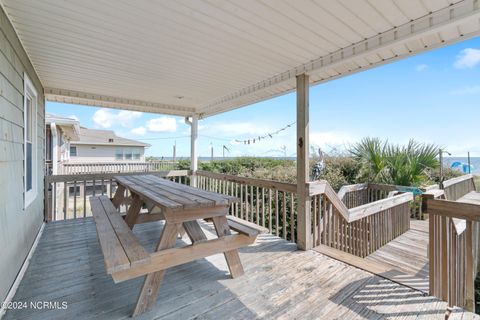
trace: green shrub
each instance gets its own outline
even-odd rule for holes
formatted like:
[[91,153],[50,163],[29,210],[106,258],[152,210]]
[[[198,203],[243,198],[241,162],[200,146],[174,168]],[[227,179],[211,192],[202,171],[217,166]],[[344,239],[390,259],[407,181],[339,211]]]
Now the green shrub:
[[439,148],[432,144],[419,143],[411,139],[408,144],[403,146],[391,144],[386,140],[384,141],[378,138],[364,138],[352,147],[350,151],[354,158],[360,163],[361,167],[359,172],[358,179],[363,182],[375,182],[407,186],[416,186],[424,184],[429,179],[428,174],[429,170],[435,170],[439,165],[437,158]]

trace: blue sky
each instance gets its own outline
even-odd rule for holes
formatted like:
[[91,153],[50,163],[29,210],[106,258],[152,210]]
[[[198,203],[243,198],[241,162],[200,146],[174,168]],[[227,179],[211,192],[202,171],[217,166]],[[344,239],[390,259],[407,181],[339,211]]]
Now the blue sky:
[[[405,143],[411,138],[440,145],[456,156],[466,156],[467,150],[474,156],[480,156],[480,37],[383,66],[312,87],[310,91],[310,125],[311,145],[322,148],[329,153],[333,148],[342,149],[366,136],[382,137],[396,143]],[[213,146],[215,156],[221,156],[224,144],[230,151],[225,154],[231,156],[249,155],[268,156],[295,155],[295,125],[268,139],[248,145],[234,143],[234,139],[245,140],[276,131],[295,121],[295,93],[276,98],[202,120],[199,124],[199,156],[209,156]],[[168,157],[172,155],[172,146],[176,142],[178,156],[189,156],[189,128],[180,117],[115,110],[47,102],[47,112],[65,116],[76,116],[85,127],[114,130],[118,135],[147,142],[153,145],[146,151],[147,155]]]

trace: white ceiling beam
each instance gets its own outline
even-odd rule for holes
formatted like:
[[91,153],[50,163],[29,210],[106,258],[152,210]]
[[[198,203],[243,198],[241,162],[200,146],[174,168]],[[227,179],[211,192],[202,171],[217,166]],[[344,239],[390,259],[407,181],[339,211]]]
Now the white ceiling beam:
[[63,89],[51,88],[46,87],[44,90],[45,97],[47,101],[94,106],[108,108],[122,109],[143,112],[156,113],[183,116],[190,116],[195,114],[195,109],[187,107],[175,105],[169,105],[160,103],[117,97],[108,96],[96,94]]
[[[330,54],[308,62],[277,75],[212,101],[199,109],[204,116],[208,116],[222,112],[227,107],[235,104],[235,100],[256,94],[271,87],[281,84],[294,78],[298,75],[305,73],[309,74],[348,63],[384,49],[403,44],[422,37],[430,33],[438,32],[447,27],[453,23],[459,25],[473,20],[480,24],[480,9],[479,0],[465,0],[431,13],[420,18],[349,46],[334,52]],[[340,74],[343,76],[367,69],[369,67],[356,69]],[[383,60],[369,66],[370,68],[387,62]],[[475,35],[461,35],[463,39]],[[388,61],[400,58],[399,54]],[[424,47],[420,52],[429,49],[429,47]],[[293,86],[290,90],[284,91],[287,92],[293,90]],[[255,103],[259,99],[254,99]]]

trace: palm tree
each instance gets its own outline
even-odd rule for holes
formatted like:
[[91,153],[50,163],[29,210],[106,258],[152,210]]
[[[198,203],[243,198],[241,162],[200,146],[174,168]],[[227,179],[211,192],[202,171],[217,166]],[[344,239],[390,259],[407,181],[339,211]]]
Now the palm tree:
[[350,151],[355,158],[361,163],[361,169],[358,179],[361,181],[376,182],[407,186],[415,185],[419,185],[427,179],[426,170],[438,168],[439,163],[436,157],[439,149],[436,145],[431,144],[419,143],[412,139],[406,146],[393,145],[378,138],[365,138],[353,146]]

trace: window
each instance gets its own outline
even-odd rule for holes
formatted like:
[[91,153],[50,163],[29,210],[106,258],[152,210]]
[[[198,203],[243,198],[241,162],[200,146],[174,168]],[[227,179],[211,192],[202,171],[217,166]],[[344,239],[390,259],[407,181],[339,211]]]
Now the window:
[[32,83],[26,74],[24,74],[24,190],[25,208],[29,206],[36,197],[37,193],[37,188],[36,184],[37,180],[36,172],[37,158],[36,144],[37,112],[37,93]]
[[141,155],[141,151],[140,148],[134,148],[133,151],[133,156],[134,160],[140,160]]
[[115,155],[115,159],[118,160],[123,160],[123,149],[121,148],[116,148]]
[[125,148],[124,150],[124,154],[125,160],[132,160],[133,155],[132,154],[132,148]]
[[70,146],[70,154],[71,158],[73,156],[77,156],[77,147],[75,146]]

